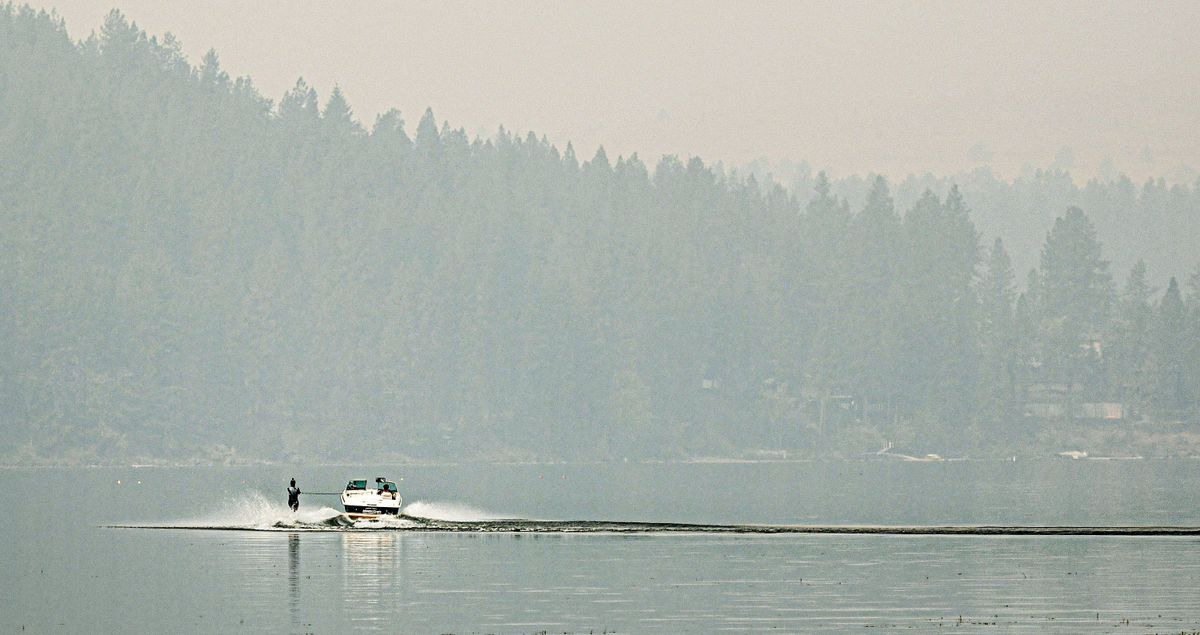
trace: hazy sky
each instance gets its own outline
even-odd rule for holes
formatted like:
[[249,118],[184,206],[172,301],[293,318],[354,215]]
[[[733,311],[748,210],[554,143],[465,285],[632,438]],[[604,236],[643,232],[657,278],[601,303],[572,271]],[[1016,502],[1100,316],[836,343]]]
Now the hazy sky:
[[378,112],[396,105],[412,128],[425,108],[473,134],[491,135],[498,126],[544,134],[561,147],[570,139],[585,158],[602,142],[611,156],[637,151],[652,164],[664,152],[738,164],[758,158],[804,160],[839,174],[875,171],[898,177],[913,171],[951,172],[990,163],[1002,174],[1015,175],[1025,164],[1070,166],[1079,177],[1100,173],[1104,159],[1137,178],[1150,174],[1179,178],[1200,167],[1200,2],[955,2],[951,3],[647,2],[456,3],[271,1],[35,0],[34,5],[57,9],[75,38],[98,29],[106,12],[115,6],[152,34],[175,33],[192,63],[214,47],[230,75],[250,75],[263,93],[276,100],[302,75],[325,98],[336,82],[367,126]]

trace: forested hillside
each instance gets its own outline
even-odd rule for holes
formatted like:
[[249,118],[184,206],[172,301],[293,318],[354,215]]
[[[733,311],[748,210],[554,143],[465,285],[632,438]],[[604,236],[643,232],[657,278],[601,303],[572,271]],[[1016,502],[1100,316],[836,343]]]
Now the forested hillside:
[[[1200,258],[1196,247],[1200,242],[1200,179],[1188,185],[1172,184],[1160,177],[1137,183],[1120,173],[1079,183],[1063,168],[1034,169],[1030,167],[1010,182],[1000,178],[986,166],[967,172],[947,176],[911,175],[894,185],[894,196],[898,209],[908,209],[927,189],[944,196],[951,187],[958,186],[964,198],[970,202],[973,218],[986,244],[1002,236],[1017,271],[1025,272],[1038,265],[1041,247],[1055,218],[1072,205],[1087,211],[1114,271],[1127,272],[1140,260],[1144,261],[1156,286],[1164,289],[1173,273],[1193,270]],[[782,164],[777,173],[760,162],[746,166],[745,170],[761,179],[776,178],[795,194],[803,206],[813,194],[818,174],[806,164]],[[871,179],[853,175],[830,180],[834,195],[846,199],[854,210],[863,204],[872,185]]]
[[[259,94],[249,79],[227,77],[213,52],[192,67],[171,37],[151,38],[115,11],[93,38],[73,43],[60,21],[10,4],[0,15],[0,462],[477,459],[590,460],[833,453],[853,456],[891,441],[947,454],[1014,452],[1084,425],[1190,428],[1200,422],[1200,274],[1195,259],[1179,271],[1110,271],[1105,259],[1125,246],[1099,243],[1091,218],[1119,218],[1127,239],[1157,259],[1156,243],[1139,243],[1140,228],[1165,224],[1196,234],[1200,196],[1195,187],[1131,189],[1126,180],[1083,188],[1079,208],[1039,206],[1028,181],[993,181],[982,218],[972,197],[934,180],[898,208],[883,178],[863,181],[861,202],[851,205],[820,175],[805,193],[715,169],[698,159],[580,156],[531,134],[473,138],[424,112],[413,126],[393,110],[364,127],[336,87],[322,98],[302,80],[276,103]],[[1034,272],[1014,271],[1002,241],[980,241],[981,231],[1036,223],[1044,242]],[[1122,404],[1116,423],[1093,414],[1106,403]],[[1150,281],[1174,276],[1164,291]]]

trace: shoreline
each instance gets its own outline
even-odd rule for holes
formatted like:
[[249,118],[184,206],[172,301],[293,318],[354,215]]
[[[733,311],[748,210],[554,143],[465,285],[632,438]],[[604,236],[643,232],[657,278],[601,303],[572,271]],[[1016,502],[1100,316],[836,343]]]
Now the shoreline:
[[1008,456],[954,457],[931,459],[921,458],[913,459],[906,455],[869,453],[859,457],[804,457],[781,459],[756,459],[736,457],[705,457],[692,459],[570,460],[522,461],[481,459],[453,460],[393,459],[369,461],[342,460],[329,462],[321,461],[252,461],[228,463],[183,461],[175,462],[133,463],[116,462],[110,463],[0,463],[0,470],[44,469],[147,469],[220,468],[283,467],[302,465],[308,467],[358,467],[366,465],[399,465],[429,467],[446,467],[462,465],[529,466],[572,466],[629,464],[636,465],[786,465],[816,463],[842,463],[849,464],[887,462],[921,464],[982,463],[1007,463],[1036,461],[1083,462],[1200,460],[1200,455],[1118,456],[1087,456],[1076,458],[1060,456],[1055,453]]

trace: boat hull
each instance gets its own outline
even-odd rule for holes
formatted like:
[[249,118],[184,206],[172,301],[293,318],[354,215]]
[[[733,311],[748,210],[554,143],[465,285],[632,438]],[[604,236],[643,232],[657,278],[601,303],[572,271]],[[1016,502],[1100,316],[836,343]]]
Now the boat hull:
[[373,517],[383,515],[399,515],[399,507],[384,507],[362,506],[345,505],[345,513],[352,516],[354,515],[369,516]]

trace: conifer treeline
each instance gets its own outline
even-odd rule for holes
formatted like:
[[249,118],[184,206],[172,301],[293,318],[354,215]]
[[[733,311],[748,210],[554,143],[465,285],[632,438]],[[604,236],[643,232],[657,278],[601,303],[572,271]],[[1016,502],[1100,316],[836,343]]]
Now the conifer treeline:
[[[51,16],[10,5],[0,11],[0,458],[110,461],[128,457],[336,459],[473,456],[595,459],[730,454],[752,449],[862,452],[885,438],[956,450],[1024,444],[1031,426],[1064,426],[1097,401],[1127,402],[1132,419],[1198,421],[1200,274],[1159,294],[1140,265],[1118,293],[1084,212],[1066,209],[1047,236],[1041,263],[1020,295],[1002,242],[983,248],[962,193],[925,194],[900,214],[883,179],[873,180],[862,209],[851,209],[821,177],[806,205],[775,184],[727,175],[695,159],[662,158],[651,170],[636,156],[611,160],[602,149],[586,161],[531,135],[473,139],[424,113],[410,136],[398,112],[383,113],[366,131],[336,87],[324,104],[302,80],[275,106],[245,78],[229,79],[212,52],[193,68],[172,38],[150,38],[115,11],[97,35],[76,44]],[[1025,418],[1028,402],[1048,399],[1062,414]]]

